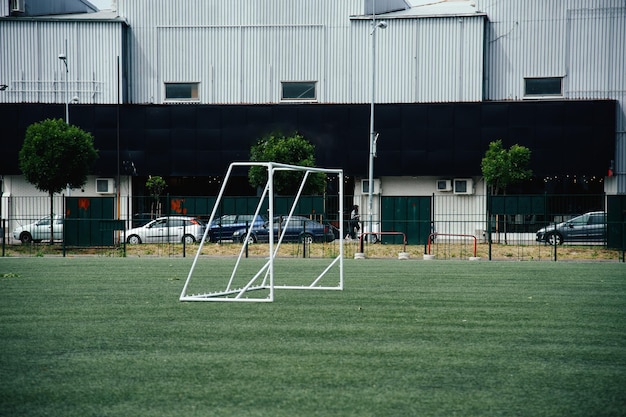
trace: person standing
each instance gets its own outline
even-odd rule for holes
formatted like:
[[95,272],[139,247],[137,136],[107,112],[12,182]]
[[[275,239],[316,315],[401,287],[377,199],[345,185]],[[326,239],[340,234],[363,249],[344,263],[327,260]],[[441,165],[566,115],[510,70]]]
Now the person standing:
[[359,224],[360,220],[359,211],[359,206],[354,204],[350,215],[349,230],[349,234],[352,239],[356,239],[357,233],[360,229],[360,225]]

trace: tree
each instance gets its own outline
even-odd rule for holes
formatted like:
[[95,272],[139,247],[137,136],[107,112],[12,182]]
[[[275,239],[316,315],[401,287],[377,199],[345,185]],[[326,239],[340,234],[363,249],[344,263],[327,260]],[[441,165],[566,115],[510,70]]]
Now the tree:
[[151,176],[151,174],[146,182],[146,187],[150,193],[153,200],[151,209],[151,213],[154,217],[158,217],[161,213],[161,209],[160,196],[167,186],[165,180],[160,176]]
[[484,157],[481,162],[482,173],[488,185],[490,186],[492,195],[497,195],[501,191],[506,195],[506,190],[509,185],[529,179],[532,175],[532,170],[527,168],[530,161],[531,152],[528,148],[516,144],[511,146],[509,150],[504,149],[501,140],[497,140],[490,143]]
[[[532,171],[527,168],[530,161],[531,152],[528,148],[516,144],[512,146],[507,150],[503,148],[501,139],[490,143],[484,157],[481,162],[481,167],[484,178],[490,188],[490,195],[496,195],[501,192],[506,195],[506,190],[509,185],[523,181],[532,176]],[[506,221],[505,224],[505,243],[507,243],[507,238]],[[499,223],[498,216],[496,216],[496,228]]]
[[[251,147],[250,160],[258,162],[274,162],[309,167],[315,167],[314,146],[302,136],[296,133],[290,137],[280,133],[272,133],[259,139],[256,144]],[[285,195],[297,193],[304,174],[300,172],[289,171],[291,172],[276,172],[274,179],[274,186],[276,193]],[[326,184],[326,176],[323,172],[309,175],[303,194],[320,194],[324,192]],[[267,170],[263,167],[252,166],[249,170],[249,182],[254,187],[266,186],[267,178]]]
[[[61,119],[48,119],[32,124],[27,128],[24,143],[19,153],[19,166],[28,182],[32,183],[36,188],[49,194],[50,200],[50,211],[51,221],[53,221],[53,195],[60,192],[67,187],[74,188],[80,188],[86,183],[88,174],[91,166],[98,157],[98,152],[94,147],[92,135],[76,126],[68,125]],[[51,227],[50,243],[53,244],[53,231]]]

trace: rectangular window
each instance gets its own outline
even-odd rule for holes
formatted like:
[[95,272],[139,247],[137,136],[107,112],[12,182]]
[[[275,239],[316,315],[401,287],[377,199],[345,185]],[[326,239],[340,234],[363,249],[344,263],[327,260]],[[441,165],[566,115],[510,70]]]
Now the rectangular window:
[[180,101],[195,101],[199,100],[199,96],[198,91],[199,83],[165,83],[165,100]]
[[281,82],[282,89],[281,96],[281,100],[305,100],[309,101],[316,100],[316,82]]
[[525,97],[563,96],[562,85],[562,77],[547,77],[545,78],[524,78],[524,93]]

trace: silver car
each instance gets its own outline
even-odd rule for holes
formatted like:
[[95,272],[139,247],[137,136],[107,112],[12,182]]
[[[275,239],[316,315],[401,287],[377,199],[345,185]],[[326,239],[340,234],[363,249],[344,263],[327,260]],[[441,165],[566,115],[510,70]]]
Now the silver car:
[[552,245],[561,244],[564,242],[604,242],[606,238],[607,223],[606,218],[606,213],[601,211],[590,212],[573,218],[564,222],[547,226],[536,232],[536,240],[539,242],[546,242]]
[[13,237],[25,244],[32,242],[39,242],[43,240],[50,241],[50,232],[52,226],[53,232],[53,238],[55,241],[63,239],[63,217],[59,215],[54,215],[54,222],[51,227],[50,217],[48,216],[44,217],[33,223],[32,223],[18,227],[13,231]]
[[130,229],[126,231],[126,241],[130,244],[153,243],[192,243],[201,240],[206,228],[203,222],[197,218],[193,217],[175,216],[169,216],[167,217],[160,217],[142,226]]

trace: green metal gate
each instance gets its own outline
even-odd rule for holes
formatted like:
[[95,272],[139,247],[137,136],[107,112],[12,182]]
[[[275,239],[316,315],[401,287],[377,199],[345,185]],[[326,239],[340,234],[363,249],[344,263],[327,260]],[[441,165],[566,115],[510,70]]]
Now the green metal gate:
[[614,195],[607,197],[607,245],[609,248],[618,249],[624,251],[626,250],[626,195]]
[[[402,232],[406,234],[408,244],[425,244],[431,231],[432,213],[432,203],[430,195],[426,197],[414,196],[401,196],[397,197],[382,197],[381,232]],[[402,237],[396,235],[384,236],[383,234],[382,239],[383,243],[402,244]]]
[[115,212],[115,197],[67,197],[65,201],[64,240],[66,246],[112,246],[114,243],[114,232],[119,228],[116,224],[114,216]]

